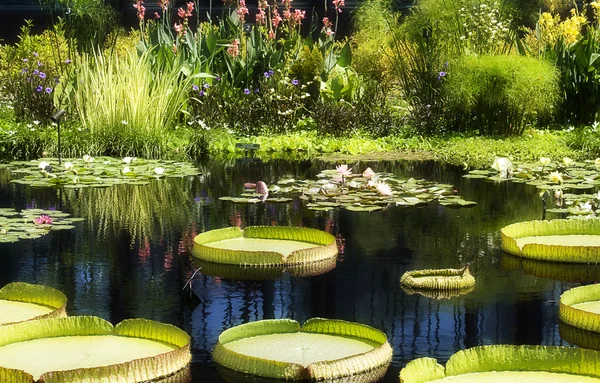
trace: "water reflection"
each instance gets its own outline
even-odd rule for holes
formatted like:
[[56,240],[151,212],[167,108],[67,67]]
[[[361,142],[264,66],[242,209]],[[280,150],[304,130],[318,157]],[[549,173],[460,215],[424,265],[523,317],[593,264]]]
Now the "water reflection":
[[[234,164],[217,162],[202,164],[203,178],[172,179],[142,187],[129,187],[61,192],[53,189],[37,189],[8,183],[8,176],[0,171],[0,207],[56,207],[86,219],[75,230],[52,233],[40,239],[0,245],[0,286],[13,281],[48,284],[67,293],[69,314],[99,315],[115,324],[126,318],[144,317],[181,326],[193,336],[193,364],[191,368],[192,382],[223,382],[209,355],[223,329],[254,320],[288,317],[301,322],[316,316],[360,322],[383,330],[394,348],[394,359],[384,381],[397,383],[399,368],[416,357],[431,356],[443,362],[461,348],[495,343],[562,345],[557,318],[557,301],[562,292],[582,282],[598,281],[599,268],[591,265],[581,278],[556,278],[534,273],[525,263],[516,267],[500,250],[499,228],[518,221],[542,218],[541,202],[536,189],[527,185],[462,179],[460,169],[428,162],[363,163],[360,167],[454,184],[463,198],[479,202],[471,209],[449,209],[434,203],[419,208],[392,207],[376,213],[357,213],[337,209],[327,212],[307,211],[301,201],[285,204],[237,205],[217,198],[241,192],[243,183],[263,180],[268,183],[281,177],[310,178],[333,165],[316,161],[240,161]],[[198,273],[192,282],[196,298],[183,289],[197,267],[191,261],[190,251],[193,238],[200,232],[235,225],[274,225],[307,226],[332,233],[343,251],[334,270],[322,275],[306,276],[283,273],[268,280],[237,280],[222,272]],[[406,270],[457,267],[469,261],[478,285],[471,294],[450,299],[433,300],[421,295],[408,295],[400,289],[399,278]],[[552,274],[578,275],[567,268]]]

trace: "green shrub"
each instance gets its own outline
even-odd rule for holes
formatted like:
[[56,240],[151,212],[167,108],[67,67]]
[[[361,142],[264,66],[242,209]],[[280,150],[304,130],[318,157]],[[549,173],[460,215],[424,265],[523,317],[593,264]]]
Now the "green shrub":
[[499,55],[497,56],[466,56],[457,60],[448,70],[448,74],[440,80],[444,83],[444,93],[447,107],[446,120],[451,131],[476,130],[483,135],[501,135],[505,136],[522,134],[526,126],[535,123],[537,119],[552,113],[559,96],[556,70],[546,62],[531,57],[512,55]]

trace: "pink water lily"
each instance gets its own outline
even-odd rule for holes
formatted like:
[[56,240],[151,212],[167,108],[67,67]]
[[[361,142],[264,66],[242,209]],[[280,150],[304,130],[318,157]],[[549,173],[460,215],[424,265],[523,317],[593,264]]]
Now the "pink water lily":
[[52,218],[47,215],[41,215],[41,216],[35,219],[34,220],[33,222],[37,225],[48,224],[48,225],[52,224],[53,221]]
[[349,169],[347,164],[342,164],[344,165],[340,165],[336,166],[337,171],[340,175],[344,176],[348,176],[352,174],[352,172],[351,168]]
[[373,177],[375,174],[375,172],[369,167],[363,172],[362,176],[367,179]]
[[392,194],[392,190],[389,184],[388,184],[384,182],[378,182],[375,186],[378,193],[384,196],[391,196]]

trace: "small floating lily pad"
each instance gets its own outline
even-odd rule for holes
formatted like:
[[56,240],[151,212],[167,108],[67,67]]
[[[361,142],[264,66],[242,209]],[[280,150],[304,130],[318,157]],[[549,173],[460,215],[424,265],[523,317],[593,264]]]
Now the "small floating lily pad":
[[434,290],[439,291],[454,292],[467,290],[472,291],[475,286],[475,279],[470,272],[468,266],[460,269],[432,269],[408,271],[401,276],[400,281],[402,286],[410,289],[425,290]]
[[578,220],[562,220],[558,219],[547,221],[529,221],[512,224],[505,227],[501,230],[502,238],[502,249],[511,254],[523,257],[547,261],[582,263],[600,263],[600,220],[596,219]]
[[428,358],[422,358],[411,361],[400,371],[400,381],[404,383],[487,382],[519,382],[536,383],[546,381],[554,381],[580,383],[592,383],[600,381],[600,371],[597,364],[600,359],[600,352],[596,351],[577,348],[554,346],[529,346],[495,345],[493,346],[482,346],[460,351],[451,356],[445,367],[437,363],[436,359]]
[[208,262],[259,267],[287,266],[305,264],[336,258],[338,252],[335,237],[326,232],[315,229],[280,226],[257,226],[255,227],[247,227],[243,230],[237,227],[233,227],[208,231],[197,236],[194,240],[193,255],[200,259]]
[[219,341],[213,352],[215,362],[225,367],[245,373],[266,377],[290,380],[327,380],[359,374],[391,364],[392,350],[384,333],[373,328],[356,323],[318,318],[314,318],[307,321],[302,327],[295,321],[287,319],[258,321],[245,324],[226,330],[219,337]]
[[65,295],[60,291],[50,287],[19,282],[13,282],[0,289],[0,326],[31,320],[62,317],[66,316],[66,307],[67,299]]
[[580,328],[584,330],[600,333],[600,284],[593,284],[574,288],[569,290],[562,294],[560,299],[559,314],[560,319],[565,323],[574,327]]
[[152,380],[169,375],[186,367],[191,360],[189,335],[173,326],[142,319],[126,320],[114,327],[108,322],[98,317],[66,317],[24,322],[0,327],[0,375],[5,381],[26,382],[57,382],[72,383],[86,381],[116,381],[139,382]]
[[0,243],[16,242],[21,239],[32,239],[39,238],[51,231],[62,230],[67,230],[75,228],[72,223],[81,221],[81,218],[70,218],[69,214],[56,210],[26,209],[19,212],[13,209],[3,208],[0,212]]

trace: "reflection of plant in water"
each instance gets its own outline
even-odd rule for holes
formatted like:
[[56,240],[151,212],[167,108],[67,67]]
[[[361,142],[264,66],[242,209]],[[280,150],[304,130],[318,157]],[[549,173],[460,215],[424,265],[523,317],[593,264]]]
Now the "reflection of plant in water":
[[161,236],[168,235],[183,230],[181,226],[187,224],[191,218],[191,209],[186,208],[186,204],[191,204],[192,198],[188,194],[188,188],[184,184],[187,180],[179,179],[156,182],[143,186],[119,185],[109,188],[92,188],[80,191],[70,190],[65,190],[67,201],[71,203],[74,214],[88,217],[93,230],[97,231],[100,235],[106,237],[114,235],[123,229],[127,230],[131,236],[132,241],[138,240],[141,244],[151,239],[155,228],[155,224],[158,224],[158,231]]

